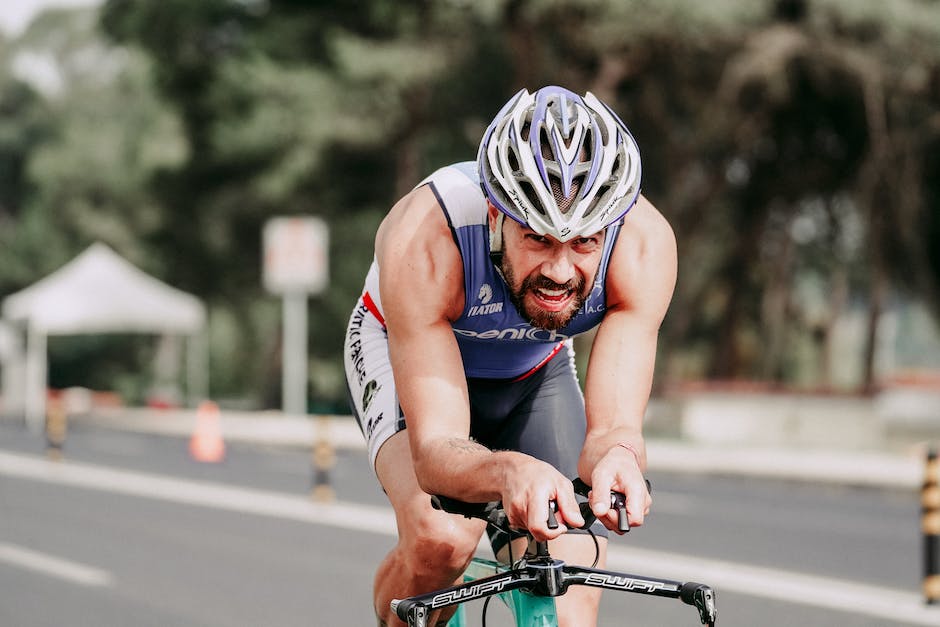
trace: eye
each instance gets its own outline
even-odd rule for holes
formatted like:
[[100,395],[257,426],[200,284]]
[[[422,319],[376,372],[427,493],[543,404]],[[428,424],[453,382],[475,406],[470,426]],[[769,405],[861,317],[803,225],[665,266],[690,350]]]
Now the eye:
[[589,252],[595,250],[600,244],[600,239],[596,237],[583,237],[573,240],[573,247],[580,252]]
[[541,235],[533,233],[530,233],[525,236],[527,240],[533,242],[542,244],[549,242],[546,236]]

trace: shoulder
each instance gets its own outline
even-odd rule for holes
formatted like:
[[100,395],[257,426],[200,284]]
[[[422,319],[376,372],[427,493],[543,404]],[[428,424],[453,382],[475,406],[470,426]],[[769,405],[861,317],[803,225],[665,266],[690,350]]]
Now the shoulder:
[[664,315],[675,286],[678,264],[676,239],[672,228],[666,219],[647,198],[641,195],[635,207],[626,215],[611,257],[608,273],[607,285],[613,305],[632,309],[647,308]]
[[644,196],[640,196],[635,206],[625,217],[615,250],[615,255],[621,258],[625,258],[634,264],[646,262],[650,260],[665,261],[662,257],[676,258],[676,241],[672,227],[658,209]]
[[397,301],[419,302],[432,312],[438,310],[446,317],[453,315],[454,302],[458,300],[462,310],[463,280],[462,261],[446,218],[432,189],[427,185],[422,185],[407,194],[395,204],[381,224],[376,235],[376,259],[379,265],[383,307],[387,309]]

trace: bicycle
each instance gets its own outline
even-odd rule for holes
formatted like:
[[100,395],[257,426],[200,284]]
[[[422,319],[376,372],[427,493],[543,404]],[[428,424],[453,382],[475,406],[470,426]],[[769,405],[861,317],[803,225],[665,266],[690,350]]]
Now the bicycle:
[[[565,564],[549,555],[548,542],[535,542],[527,532],[530,547],[534,544],[534,551],[528,550],[518,562],[506,564],[475,557],[463,575],[465,583],[391,602],[392,610],[411,627],[426,627],[430,611],[457,605],[459,610],[448,623],[448,627],[464,627],[465,621],[462,604],[484,598],[483,625],[489,599],[495,596],[510,608],[518,627],[548,627],[556,624],[554,597],[564,595],[570,586],[577,585],[677,599],[696,608],[702,625],[714,627],[717,618],[716,595],[710,586],[695,582],[683,582]],[[440,496],[432,496],[432,505],[437,509],[469,518],[478,518],[502,530],[509,531],[508,518],[499,502],[479,504],[468,503]],[[630,531],[623,493],[611,492],[611,507],[618,512],[618,529],[623,532]],[[588,529],[595,519],[588,503],[582,503],[580,509]],[[586,497],[591,488],[576,478],[573,482],[575,492]],[[555,506],[552,502],[549,512],[548,526],[555,530],[558,524],[553,512]]]

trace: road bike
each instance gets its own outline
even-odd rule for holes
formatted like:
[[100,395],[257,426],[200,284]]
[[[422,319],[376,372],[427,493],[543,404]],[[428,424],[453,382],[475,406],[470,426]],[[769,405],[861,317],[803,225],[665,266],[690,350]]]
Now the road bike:
[[[465,627],[466,616],[462,604],[484,598],[483,623],[485,627],[486,608],[490,598],[496,596],[509,608],[518,627],[551,627],[557,625],[554,598],[565,594],[570,586],[577,585],[677,599],[696,608],[702,625],[714,627],[717,617],[716,594],[710,586],[695,582],[683,582],[566,564],[550,555],[547,542],[537,542],[527,533],[530,548],[520,560],[506,564],[477,557],[473,559],[464,574],[462,584],[390,602],[392,609],[410,627],[427,627],[429,614],[434,610],[457,605],[458,610],[448,623],[448,627]],[[441,496],[432,496],[432,505],[437,509],[471,518],[478,518],[499,529],[510,532],[507,515],[499,502],[480,504],[467,503]],[[611,492],[611,506],[618,514],[618,529],[624,533],[630,529],[623,493]],[[587,503],[582,503],[580,508],[587,529],[596,519]],[[591,489],[578,478],[573,481],[575,492],[586,497]],[[552,502],[549,512],[548,526],[555,530],[558,524],[553,512],[555,506]]]

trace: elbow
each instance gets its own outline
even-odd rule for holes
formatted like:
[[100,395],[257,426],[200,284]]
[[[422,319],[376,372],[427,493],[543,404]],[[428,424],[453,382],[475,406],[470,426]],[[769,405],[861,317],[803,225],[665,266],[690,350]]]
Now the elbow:
[[431,456],[420,451],[415,451],[412,456],[414,470],[418,485],[425,493],[433,495],[441,493],[438,485],[440,472],[441,468],[439,464],[435,464]]

